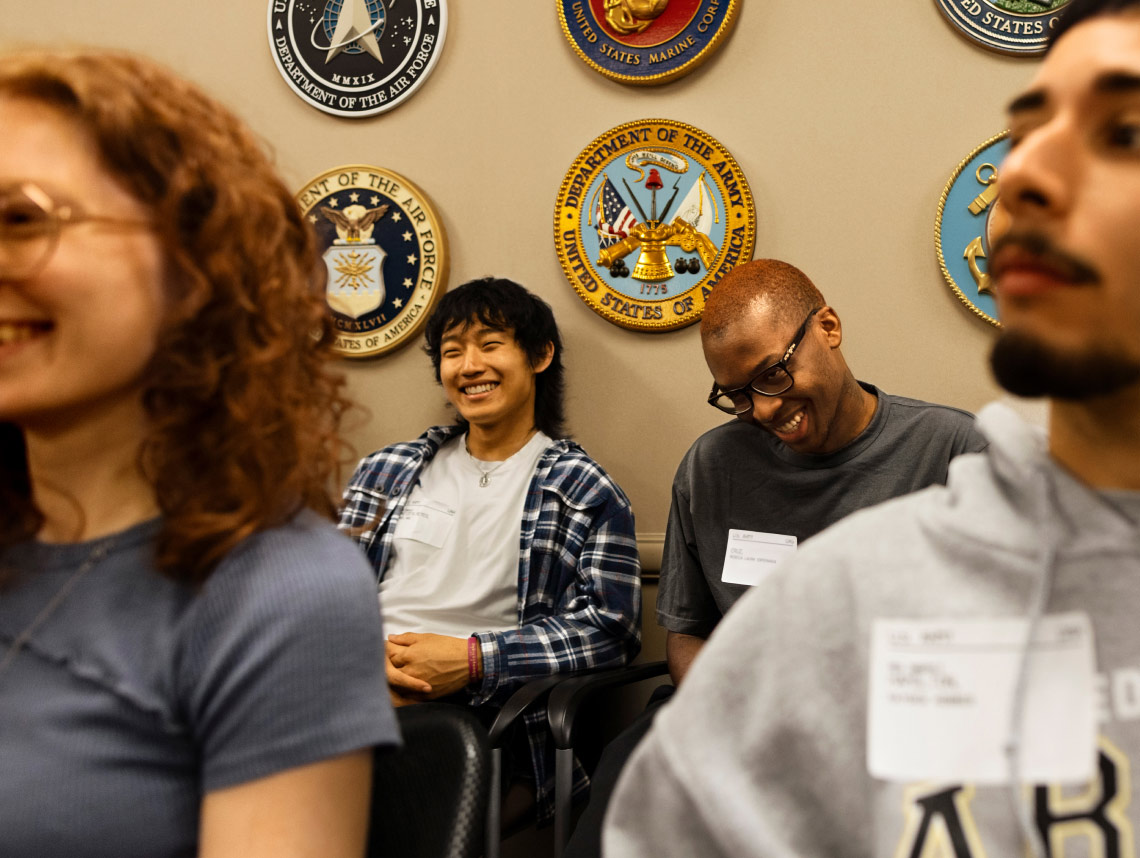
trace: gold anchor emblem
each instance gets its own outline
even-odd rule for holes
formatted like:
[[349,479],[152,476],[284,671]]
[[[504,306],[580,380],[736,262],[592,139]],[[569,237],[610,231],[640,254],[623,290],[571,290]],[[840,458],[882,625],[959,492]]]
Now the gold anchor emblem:
[[[994,204],[998,196],[998,172],[995,166],[987,162],[979,166],[975,172],[976,180],[985,187],[968,206],[970,213],[976,216],[982,214]],[[963,257],[967,260],[971,275],[975,281],[979,294],[995,295],[990,275],[980,269],[976,259],[986,257],[983,245],[982,236],[978,235],[968,244],[963,253]]]

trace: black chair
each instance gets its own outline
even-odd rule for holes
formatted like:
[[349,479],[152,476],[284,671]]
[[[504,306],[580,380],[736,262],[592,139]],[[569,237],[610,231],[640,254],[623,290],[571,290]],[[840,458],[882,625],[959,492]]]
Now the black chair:
[[405,746],[398,751],[378,750],[374,758],[371,828],[366,858],[478,858],[482,853],[492,777],[491,751],[487,732],[474,713],[464,707],[438,703],[425,703],[396,710]]
[[529,681],[513,692],[499,712],[489,730],[492,766],[490,797],[488,802],[485,835],[485,858],[497,858],[500,854],[502,821],[501,812],[502,782],[502,752],[508,729],[533,706],[539,704],[555,686],[565,680],[564,676],[556,675]]
[[[585,725],[579,715],[584,712],[583,707],[599,695],[668,673],[666,661],[654,661],[588,673],[564,679],[551,691],[548,703],[548,717],[554,742],[556,759],[555,787],[555,858],[559,858],[570,836],[573,761],[575,757],[590,758],[592,762],[586,762],[587,770],[592,772],[593,755],[585,753],[579,746],[580,734],[597,726],[592,723]],[[591,739],[599,752],[604,739],[595,729]]]

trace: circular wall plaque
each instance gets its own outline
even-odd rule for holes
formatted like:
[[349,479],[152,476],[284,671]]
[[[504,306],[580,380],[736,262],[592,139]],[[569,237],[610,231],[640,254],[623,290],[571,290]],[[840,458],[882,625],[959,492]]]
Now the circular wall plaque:
[[558,0],[559,17],[563,33],[580,59],[591,68],[612,80],[637,85],[665,83],[687,74],[706,61],[730,32],[739,10],[740,0]]
[[663,119],[646,119],[617,126],[593,140],[576,159],[562,181],[555,208],[554,228],[557,256],[573,289],[595,312],[617,325],[636,330],[664,331],[686,326],[700,319],[708,293],[734,265],[751,260],[755,242],[755,210],[748,182],[733,156],[716,139],[689,124]]
[[974,149],[955,169],[940,198],[935,223],[935,248],[942,274],[953,292],[975,315],[999,327],[994,288],[986,269],[986,260],[993,242],[1008,229],[1008,216],[999,202],[997,181],[1001,163],[1009,149],[1008,132],[1002,132]]
[[1027,56],[1035,56],[1044,53],[1047,39],[1060,11],[1071,0],[937,0],[940,10],[959,32],[974,43],[1000,53]]
[[327,113],[352,118],[372,116],[398,106],[416,91],[432,71],[443,49],[447,20],[446,0],[320,0],[270,0],[268,12],[268,36],[275,64],[288,85],[307,103]]
[[385,168],[363,165],[347,165],[326,171],[305,184],[296,197],[307,219],[317,233],[318,245],[328,270],[326,297],[338,331],[335,349],[343,355],[354,358],[378,356],[405,345],[415,337],[446,286],[448,259],[446,240],[441,221],[425,194],[409,180]]

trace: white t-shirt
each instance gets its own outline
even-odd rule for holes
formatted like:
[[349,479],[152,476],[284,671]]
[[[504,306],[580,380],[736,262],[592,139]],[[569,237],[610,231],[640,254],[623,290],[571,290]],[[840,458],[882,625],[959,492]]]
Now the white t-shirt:
[[518,573],[522,520],[527,491],[540,456],[553,441],[539,431],[518,451],[503,462],[484,462],[467,453],[465,434],[446,442],[425,469],[410,496],[395,529],[388,571],[379,587],[385,630],[390,634],[426,632],[466,638],[475,632],[508,630],[518,628]]

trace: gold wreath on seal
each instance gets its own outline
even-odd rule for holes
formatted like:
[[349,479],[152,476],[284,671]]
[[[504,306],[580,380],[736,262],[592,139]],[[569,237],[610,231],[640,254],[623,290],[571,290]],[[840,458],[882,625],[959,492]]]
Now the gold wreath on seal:
[[[559,3],[559,19],[564,36],[580,59],[595,71],[612,80],[631,85],[657,85],[666,83],[690,73],[705,62],[733,29],[742,0],[722,0],[722,5],[727,4],[727,10],[722,24],[705,46],[693,56],[689,62],[669,71],[654,75],[628,75],[613,71],[598,64],[578,45],[571,32],[563,4]],[[634,4],[649,3],[649,0],[630,0]],[[646,23],[646,27],[653,22],[650,18]],[[607,11],[607,23],[609,23],[609,16]],[[607,4],[615,0],[606,0]],[[702,10],[698,7],[697,15]],[[661,5],[663,10],[666,4]]]
[[605,17],[610,26],[619,33],[626,35],[643,32],[667,7],[670,0],[605,0]]
[[[941,273],[955,295],[973,314],[1000,329],[1002,325],[997,319],[982,311],[969,299],[956,282],[946,266],[941,234],[943,216],[948,197],[956,181],[968,164],[984,150],[1009,136],[1010,131],[1006,130],[990,138],[972,150],[957,166],[943,190],[938,204],[934,229],[935,249]],[[979,214],[997,202],[998,193],[998,171],[994,165],[987,163],[979,166],[975,173],[975,177],[983,189],[967,207],[971,214]],[[963,249],[963,257],[967,259],[971,273],[979,293],[994,294],[989,275],[981,271],[976,261],[978,257],[984,258],[981,233]]]

